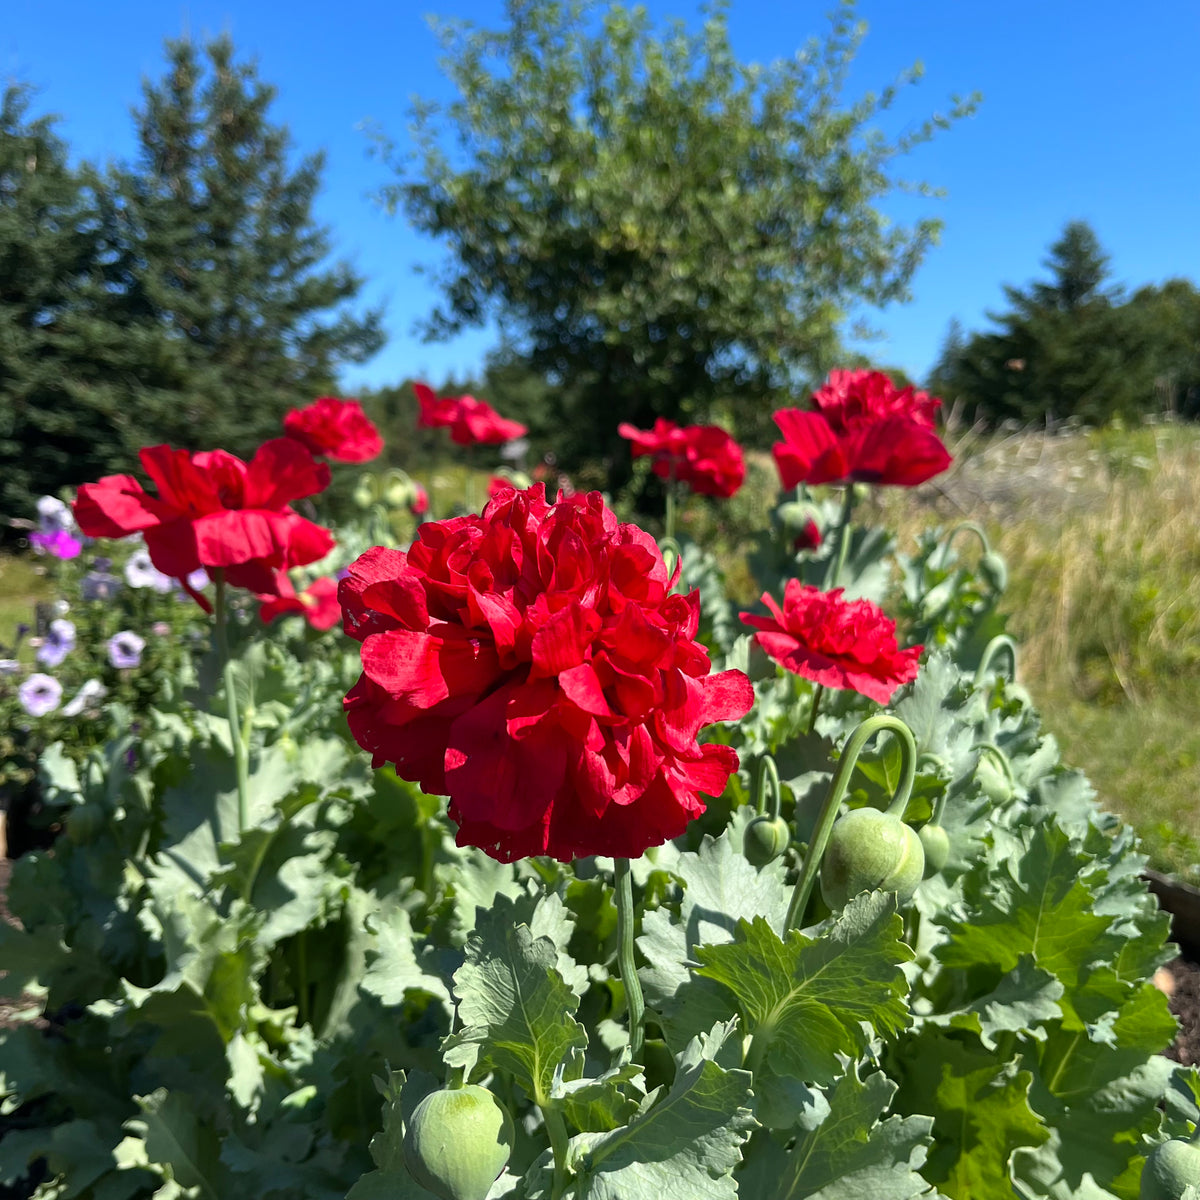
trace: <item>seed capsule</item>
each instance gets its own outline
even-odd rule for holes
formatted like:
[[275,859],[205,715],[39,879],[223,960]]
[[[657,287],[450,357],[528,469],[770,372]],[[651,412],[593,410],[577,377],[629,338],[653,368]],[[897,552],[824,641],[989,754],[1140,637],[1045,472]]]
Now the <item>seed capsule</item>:
[[404,1140],[405,1159],[409,1172],[420,1185],[443,1200],[483,1200],[506,1165],[513,1147],[514,1129],[510,1115],[493,1094],[478,1085],[467,1085],[461,1088],[435,1091],[420,1101],[407,1125]]
[[840,910],[853,897],[863,891],[878,890],[896,892],[900,904],[908,903],[923,877],[925,862],[923,845],[916,833],[898,817],[870,808],[860,808],[840,817],[834,825],[823,857],[820,876],[822,895],[831,909]]

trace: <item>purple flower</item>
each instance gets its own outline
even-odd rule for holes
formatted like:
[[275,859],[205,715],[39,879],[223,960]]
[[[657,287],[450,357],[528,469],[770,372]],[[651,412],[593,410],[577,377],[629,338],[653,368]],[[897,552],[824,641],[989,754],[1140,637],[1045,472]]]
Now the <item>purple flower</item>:
[[80,586],[81,597],[86,601],[105,600],[111,599],[120,589],[122,585],[118,577],[103,571],[90,571],[82,580]]
[[76,636],[76,627],[71,621],[60,618],[50,622],[48,633],[36,654],[37,661],[43,665],[53,667],[58,666],[75,646]]
[[144,638],[129,630],[119,632],[109,639],[108,644],[109,659],[112,665],[119,669],[135,668],[140,665],[142,652],[145,645]]
[[48,553],[59,559],[68,560],[76,557],[82,552],[82,542],[63,528],[50,533],[36,532],[30,534],[29,540],[39,554]]
[[34,673],[18,688],[18,699],[24,709],[30,716],[40,717],[54,710],[61,700],[62,690],[61,684],[54,677],[39,673]]
[[71,717],[77,716],[86,708],[92,706],[102,700],[107,693],[107,688],[97,679],[93,678],[86,681],[80,688],[77,694],[62,710],[64,716]]
[[174,581],[155,567],[150,558],[148,550],[142,548],[134,551],[126,563],[124,569],[124,576],[129,586],[134,589],[152,588],[161,594],[170,591]]

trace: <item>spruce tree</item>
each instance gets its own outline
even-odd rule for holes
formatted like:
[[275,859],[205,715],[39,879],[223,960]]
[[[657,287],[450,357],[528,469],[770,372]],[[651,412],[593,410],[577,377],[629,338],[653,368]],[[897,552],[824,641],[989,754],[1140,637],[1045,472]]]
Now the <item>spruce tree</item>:
[[268,118],[275,90],[258,79],[253,66],[236,61],[232,42],[226,36],[209,43],[203,56],[190,40],[168,42],[166,77],[144,85],[144,104],[135,115],[140,152],[136,163],[114,167],[97,184],[111,287],[126,339],[110,348],[115,387],[127,393],[129,409],[147,436],[192,448],[219,446],[246,455],[263,439],[278,434],[281,414],[335,388],[338,365],[368,359],[383,343],[378,311],[359,316],[348,307],[363,282],[346,264],[324,265],[331,247],[328,231],[314,222],[312,209],[324,156],[312,153],[292,165],[288,131]]
[[0,97],[0,529],[13,519],[31,519],[36,497],[104,471],[123,443],[118,421],[94,391],[98,354],[90,308],[101,273],[92,209],[79,175],[69,165],[66,145],[56,134],[52,116],[31,117],[30,90],[13,84]]

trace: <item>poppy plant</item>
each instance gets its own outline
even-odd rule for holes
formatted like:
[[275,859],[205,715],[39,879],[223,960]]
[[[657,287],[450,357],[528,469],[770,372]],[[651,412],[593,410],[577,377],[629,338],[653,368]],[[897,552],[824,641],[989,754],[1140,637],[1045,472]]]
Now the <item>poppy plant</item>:
[[618,426],[619,435],[631,441],[633,458],[653,455],[653,472],[663,479],[678,479],[697,493],[722,498],[733,497],[745,480],[744,456],[740,446],[724,429],[714,425],[679,426],[660,416],[651,430],[643,431],[625,422]]
[[362,643],[363,674],[344,701],[351,730],[377,766],[387,761],[430,794],[447,794],[460,845],[476,845],[501,862],[543,853],[564,861],[592,853],[632,858],[680,833],[706,806],[701,794],[719,795],[739,761],[733,748],[697,743],[702,726],[743,716],[754,700],[749,680],[738,670],[712,675],[707,650],[697,642],[699,594],[676,595],[657,543],[637,526],[620,524],[597,492],[547,503],[543,484],[507,491],[477,514],[424,524],[408,553],[375,547],[357,560],[339,587],[346,633]]
[[934,430],[935,415],[941,401],[911,387],[900,389],[881,371],[834,371],[825,387],[814,393],[815,410],[786,409],[773,414],[784,440],[774,445],[773,452],[783,486],[861,482],[914,487],[946,469],[953,460]]
[[318,560],[330,551],[335,543],[329,532],[291,510],[289,502],[320,492],[330,483],[329,467],[314,460],[306,447],[287,437],[264,442],[249,464],[223,450],[194,453],[160,444],[140,451],[141,464],[156,486],[157,496],[146,491],[132,475],[113,475],[80,487],[74,506],[75,521],[87,536],[121,538],[143,531],[151,562],[162,573],[180,581],[183,588],[209,612],[210,606],[188,579],[199,569],[221,570],[229,583],[263,594],[277,593],[277,572]]
[[782,610],[768,593],[761,597],[771,616],[740,613],[740,620],[758,631],[753,638],[763,651],[786,669],[825,687],[853,690],[882,704],[888,703],[898,688],[916,678],[922,646],[899,649],[895,624],[875,604],[865,599],[845,600],[842,588],[827,592],[792,578],[786,585]]
[[485,402],[469,395],[453,398],[438,398],[431,388],[422,383],[414,383],[413,388],[420,406],[417,428],[449,428],[451,439],[456,445],[498,444],[510,441],[522,436],[527,432],[526,426],[500,416]]
[[283,421],[285,435],[303,444],[315,455],[324,456],[341,462],[356,463],[375,459],[383,450],[383,439],[373,422],[366,416],[357,400],[346,400],[322,396],[309,405],[289,411]]

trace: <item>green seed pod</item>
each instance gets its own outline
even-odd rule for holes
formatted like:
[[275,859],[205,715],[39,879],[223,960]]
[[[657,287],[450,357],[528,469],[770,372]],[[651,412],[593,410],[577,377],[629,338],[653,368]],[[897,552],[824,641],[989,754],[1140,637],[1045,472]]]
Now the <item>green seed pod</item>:
[[415,495],[415,487],[407,474],[397,469],[393,468],[384,473],[379,491],[379,497],[386,506],[393,508],[407,508]]
[[405,1161],[410,1173],[419,1184],[443,1200],[483,1200],[508,1162],[514,1143],[514,1128],[510,1115],[493,1094],[479,1085],[467,1085],[462,1088],[434,1091],[419,1103],[408,1122],[404,1138]]
[[949,855],[949,839],[946,830],[938,825],[927,823],[917,833],[924,851],[925,863],[923,877],[927,879],[939,873],[944,867]]
[[1184,1139],[1173,1139],[1160,1144],[1150,1152],[1142,1170],[1139,1195],[1140,1200],[1180,1200],[1188,1186],[1200,1187],[1200,1146]]
[[743,853],[748,862],[757,867],[767,865],[785,851],[791,840],[791,831],[787,822],[781,817],[772,818],[764,814],[754,818],[745,829],[743,840]]
[[854,810],[839,818],[834,825],[822,860],[820,878],[822,895],[831,909],[840,910],[853,897],[862,891],[879,890],[897,893],[899,904],[908,903],[924,875],[924,851],[919,836],[898,817],[870,808]]
[[982,790],[994,803],[1005,804],[1012,798],[1013,792],[1012,785],[1001,769],[992,759],[990,755],[984,755],[980,760],[975,773]]
[[65,833],[72,843],[79,845],[89,844],[96,840],[105,824],[106,814],[102,806],[94,802],[84,804],[71,809],[64,818]]
[[784,503],[776,509],[776,516],[783,528],[790,533],[796,533],[803,529],[813,514],[811,505],[793,500]]
[[368,472],[361,475],[353,493],[353,498],[356,505],[363,509],[368,509],[379,500],[379,486],[377,478],[373,473]]
[[995,551],[990,551],[982,556],[979,561],[979,573],[991,589],[996,593],[1002,593],[1006,589],[1008,578],[1007,566],[1004,558]]

